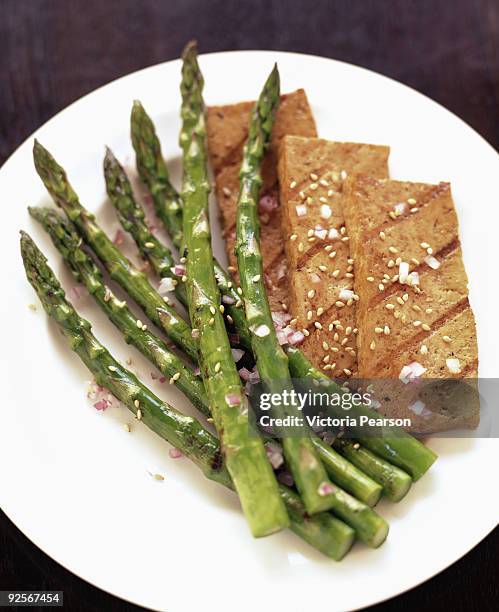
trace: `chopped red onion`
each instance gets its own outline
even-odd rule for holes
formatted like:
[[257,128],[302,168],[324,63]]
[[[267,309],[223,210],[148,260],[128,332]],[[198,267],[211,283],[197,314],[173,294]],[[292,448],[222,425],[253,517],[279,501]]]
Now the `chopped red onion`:
[[288,344],[288,337],[287,333],[283,330],[281,329],[277,329],[276,332],[277,339],[279,343],[281,346],[287,344]]
[[238,370],[240,378],[243,380],[247,382],[249,381],[251,374],[251,372],[246,368],[244,367]]
[[415,414],[419,416],[426,416],[432,413],[431,412],[431,411],[427,409],[425,403],[420,400],[418,400],[410,405],[409,404],[409,409]]
[[335,229],[337,228],[331,228],[329,231],[328,235],[329,239],[335,239],[339,237],[339,232]]
[[399,265],[399,280],[400,284],[404,284],[406,283],[409,272],[409,265],[407,262],[401,261]]
[[225,400],[228,406],[236,406],[241,404],[241,396],[238,394],[229,394],[225,396]]
[[320,283],[321,279],[319,275],[316,273],[311,273],[310,275],[310,279],[312,283]]
[[94,402],[94,406],[97,410],[102,411],[103,411],[108,408],[111,404],[108,400],[104,399],[101,399],[95,403]]
[[179,449],[173,448],[169,450],[169,457],[173,459],[177,459],[183,456],[183,454]]
[[406,281],[408,285],[415,286],[419,285],[420,280],[419,273],[414,271],[407,276],[407,281]]
[[277,208],[279,204],[277,198],[271,195],[265,195],[259,199],[259,210],[262,212],[270,213]]
[[198,339],[200,337],[200,333],[199,329],[192,329],[191,332],[191,337],[194,339]]
[[403,214],[406,212],[407,206],[405,202],[400,202],[402,203],[398,203],[394,206],[394,210],[396,214]]
[[284,460],[282,450],[274,444],[268,442],[265,446],[266,453],[269,460],[274,470],[276,470],[284,464]]
[[287,313],[276,311],[272,311],[271,315],[274,323],[274,325],[277,329],[281,328],[287,324],[291,319],[293,317]]
[[332,216],[332,211],[330,206],[326,204],[322,204],[320,208],[320,214],[323,219],[328,219]]
[[411,364],[403,366],[399,375],[399,379],[405,384],[407,384],[415,379],[420,377],[427,370],[420,363],[416,362],[412,362]]
[[429,267],[435,270],[439,268],[441,264],[435,257],[430,255],[430,256],[425,257],[424,261],[426,262]]
[[174,267],[170,268],[170,270],[174,275],[179,276],[184,276],[186,273],[186,269],[185,265],[180,264],[176,264]]
[[334,488],[331,483],[326,482],[322,482],[319,486],[317,491],[320,496],[325,496],[333,492]]
[[235,333],[229,333],[228,335],[231,345],[235,344],[239,344],[240,340],[240,338],[239,334]]
[[292,487],[294,484],[294,480],[291,474],[287,471],[283,470],[278,473],[277,476],[278,481],[285,485],[285,486]]
[[302,217],[307,215],[307,207],[304,205],[298,205],[294,208],[296,208],[296,212],[298,217]]
[[277,280],[279,281],[286,277],[287,267],[285,262],[281,262],[278,264],[277,273],[276,271]]
[[305,337],[303,333],[300,331],[295,331],[290,335],[288,337],[288,343],[293,346],[296,346],[304,341]]
[[118,229],[115,234],[113,241],[114,245],[119,246],[123,244],[125,235],[124,236],[124,232],[120,229]]
[[243,356],[245,352],[241,349],[233,349],[235,348],[231,349],[232,355],[235,363],[239,362]]
[[166,277],[161,279],[159,284],[158,289],[159,294],[163,297],[168,293],[174,291],[175,287],[175,283],[170,277]]
[[461,373],[461,369],[460,360],[456,358],[447,358],[446,360],[446,364],[449,371],[454,374],[457,374]]
[[236,303],[236,301],[232,296],[226,295],[224,294],[222,297],[222,301],[224,304],[228,304],[231,305]]

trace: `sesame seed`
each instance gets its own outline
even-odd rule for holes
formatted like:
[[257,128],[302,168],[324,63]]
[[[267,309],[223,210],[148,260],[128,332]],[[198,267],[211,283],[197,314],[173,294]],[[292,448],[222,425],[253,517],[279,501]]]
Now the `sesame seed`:
[[323,272],[327,271],[327,267],[323,265],[320,265],[319,268],[319,270]]
[[232,193],[230,189],[226,187],[223,187],[222,192],[223,190],[223,194],[227,197],[230,197]]
[[430,331],[430,329],[431,329],[429,325],[425,323],[422,324],[422,329],[426,331]]
[[344,170],[342,170],[340,174],[341,179],[344,180],[346,179],[348,175],[346,171]]
[[311,180],[313,181],[317,181],[318,179],[318,175],[314,173],[310,173],[310,175],[309,175]]
[[213,326],[214,322],[214,318],[211,318],[209,321],[209,325],[212,326]]
[[142,328],[142,322],[139,318],[136,322],[136,326],[140,329]]
[[292,180],[294,181],[291,181],[290,186],[291,189],[294,189],[295,188],[297,184],[296,181]]
[[109,365],[108,368],[111,372],[116,372],[117,370],[117,368],[115,366],[111,365]]
[[334,251],[331,251],[333,252],[330,252],[328,256],[329,258],[334,259],[336,257],[336,253],[338,252]]
[[139,422],[142,418],[142,411],[139,409],[137,409],[136,416],[136,417]]
[[431,314],[433,312],[432,308],[428,308],[424,311],[428,314]]
[[329,184],[327,180],[325,179],[320,179],[319,182],[322,186],[326,187],[330,185]]
[[316,183],[311,183],[310,186],[310,190],[314,191],[318,188],[318,184]]
[[420,349],[420,353],[424,355],[426,355],[428,352],[428,347],[424,344],[423,344]]
[[304,250],[304,246],[302,242],[301,241],[298,245],[298,250],[299,252],[303,252]]
[[305,328],[303,329],[302,330],[302,334],[303,332],[304,336],[308,337],[310,334],[309,330]]
[[342,302],[338,300],[338,301],[335,302],[336,307],[341,308],[345,306],[346,305]]
[[315,295],[315,291],[316,290],[313,289],[309,290],[307,294],[308,298],[313,298]]
[[292,234],[290,237],[290,241],[295,241],[297,238],[298,237],[297,234]]
[[236,290],[238,294],[242,296],[243,292],[241,287],[237,287],[237,289]]
[[419,260],[415,258],[411,258],[411,262],[415,265],[418,266],[420,265],[420,261]]
[[383,332],[383,328],[379,327],[375,327],[375,329],[374,330],[376,334],[382,334]]
[[123,427],[125,431],[130,432],[131,430],[130,425],[127,423],[123,423]]
[[256,283],[256,282],[260,281],[261,276],[259,275],[255,275],[254,277],[253,275],[252,281]]
[[390,329],[388,325],[385,325],[383,329],[384,336],[385,335],[389,335],[390,333]]
[[230,323],[228,324],[233,324],[233,320],[231,316],[227,314],[226,316],[227,320]]
[[344,368],[343,371],[347,376],[351,376],[352,373],[350,369]]
[[333,278],[337,278],[339,276],[340,272],[340,271],[341,270],[337,269],[335,270],[334,270],[332,274]]
[[407,203],[413,205],[417,203],[416,199],[412,198],[408,198]]
[[390,252],[394,254],[398,253],[398,251],[395,247],[391,246],[390,245],[389,250]]
[[414,214],[414,213],[418,212],[419,208],[417,207],[414,207],[410,208],[410,213]]
[[327,193],[328,197],[332,197],[334,195],[334,191],[333,189],[329,189]]
[[311,320],[313,316],[313,311],[309,310],[307,313],[307,320]]
[[221,304],[220,303],[219,309],[222,314],[224,313],[225,309],[223,305]]
[[419,305],[415,304],[412,306],[413,310],[418,312],[421,311],[421,307],[420,309]]
[[236,308],[240,308],[243,304],[242,299],[241,301],[240,299],[236,301],[236,305],[235,303]]
[[370,276],[365,279],[369,282],[373,282],[374,281],[374,277]]
[[451,343],[452,341],[452,340],[448,335],[444,335],[442,338],[443,341],[447,343]]
[[332,251],[333,247],[332,245],[328,245],[326,246],[325,247],[325,251],[328,252]]
[[147,248],[154,248],[154,243],[149,241],[150,242],[146,242],[144,246]]
[[382,291],[386,288],[385,287],[381,282],[378,286],[378,288],[381,292]]
[[317,322],[314,322],[315,327],[320,330],[322,329],[322,324],[320,322],[316,321]]
[[420,320],[416,320],[413,322],[413,326],[416,327],[418,327],[422,325],[422,322]]
[[321,316],[323,314],[324,310],[324,308],[320,307],[317,310],[317,316]]
[[384,241],[386,238],[386,236],[384,232],[382,231],[380,231],[379,234],[380,239]]
[[393,268],[395,266],[395,262],[393,260],[389,260],[387,264],[388,269],[389,268]]
[[393,304],[389,303],[385,305],[385,308],[388,310],[394,310],[395,308],[395,306]]
[[426,250],[426,251],[428,255],[432,255],[433,253],[433,249],[430,247],[429,246]]
[[299,196],[303,201],[306,197],[306,196],[304,192],[302,191],[299,192]]
[[397,301],[400,305],[404,305],[404,301],[403,300],[399,295],[396,299]]
[[426,249],[430,246],[429,244],[425,242],[421,242],[420,245],[421,248]]
[[403,301],[406,302],[408,301],[409,297],[409,296],[406,292],[402,297]]
[[221,366],[220,362],[217,362],[215,365],[214,369],[215,373],[216,373],[220,372]]
[[370,345],[370,350],[373,351],[375,350],[376,344],[374,340],[373,340]]

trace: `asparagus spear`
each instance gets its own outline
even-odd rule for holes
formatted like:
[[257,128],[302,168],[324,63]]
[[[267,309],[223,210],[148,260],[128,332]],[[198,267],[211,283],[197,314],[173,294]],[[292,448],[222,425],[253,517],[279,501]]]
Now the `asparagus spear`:
[[203,82],[197,63],[197,51],[193,42],[184,49],[181,86],[182,100],[182,129],[180,135],[184,166],[182,195],[184,204],[183,226],[184,252],[187,262],[187,296],[192,327],[201,331],[197,340],[200,367],[215,425],[219,434],[227,468],[230,473],[254,537],[264,536],[281,529],[289,524],[289,519],[279,494],[276,480],[261,439],[250,435],[248,417],[248,403],[234,362],[221,311],[220,295],[214,275],[208,212],[209,183],[206,164],[204,110],[202,95]]
[[[103,311],[118,329],[124,334],[126,341],[132,344],[185,394],[203,415],[210,417],[211,415],[203,384],[190,367],[185,364],[174,354],[169,351],[162,341],[150,331],[138,327],[136,318],[125,303],[117,299],[105,284],[100,271],[90,256],[81,246],[81,240],[70,222],[65,220],[54,209],[44,208],[29,208],[30,214],[41,223],[51,237],[54,244],[62,255],[66,263],[77,280],[85,285]],[[334,479],[337,483],[356,497],[369,505],[373,505],[378,498],[377,489],[369,485],[372,481],[359,470],[357,475],[351,471],[357,469],[347,461],[335,463],[336,471],[343,477],[344,483],[340,482],[341,478]],[[333,460],[329,457],[325,457],[327,465]],[[279,444],[273,440],[274,446]]]
[[[260,376],[270,393],[281,395],[292,388],[286,356],[278,342],[274,328],[264,282],[264,275],[259,240],[259,224],[257,214],[257,205],[261,183],[260,168],[264,153],[268,145],[275,115],[280,99],[278,70],[275,66],[265,85],[253,112],[247,142],[245,146],[240,174],[240,191],[237,206],[237,236],[236,251],[248,325],[251,335],[252,347]],[[310,514],[331,508],[333,495],[328,492],[332,486],[309,437],[285,437],[283,443],[285,457],[306,507]],[[297,414],[297,410],[290,407],[289,412]]]
[[[140,412],[141,420],[152,430],[181,451],[200,468],[206,477],[232,489],[233,485],[228,472],[224,465],[218,440],[195,419],[184,415],[158,398],[129,371],[116,361],[102,344],[93,336],[89,322],[81,318],[66,299],[63,289],[47,263],[46,259],[29,236],[21,231],[21,252],[28,280],[36,291],[48,315],[54,319],[71,346],[95,377],[97,382],[108,389],[138,417]],[[291,529],[310,544],[331,558],[339,560],[347,553],[353,542],[353,529],[327,513],[309,517],[297,495],[289,489],[281,485],[279,490],[291,518]]]
[[[135,101],[131,112],[131,130],[132,142],[136,155],[137,169],[140,177],[151,193],[156,213],[169,233],[174,245],[180,250],[182,241],[182,228],[178,229],[176,220],[169,213],[170,208],[174,207],[182,219],[182,199],[170,182],[161,151],[161,146],[153,122],[147,114],[140,102]],[[247,349],[251,349],[251,342],[242,305],[241,297],[234,285],[233,281],[221,265],[215,259],[213,263],[216,281],[223,298],[227,319],[236,329],[239,335],[240,343]],[[143,254],[149,258],[146,251],[142,250]],[[153,267],[155,262],[150,260]]]
[[193,370],[176,355],[135,316],[124,301],[119,300],[105,284],[102,274],[90,256],[82,247],[80,238],[73,225],[51,208],[37,208],[29,207],[30,215],[42,224],[78,282],[82,282],[111,321],[124,335],[127,342],[133,345],[157,367],[160,372],[182,391],[197,408],[209,416],[208,404],[201,379],[194,374]]
[[[152,286],[144,273],[137,270],[113,243],[96,222],[94,216],[81,205],[77,195],[70,184],[64,170],[41,144],[35,140],[33,152],[36,170],[57,205],[63,209],[67,216],[75,225],[83,238],[103,263],[111,276],[144,310],[149,318],[163,329],[170,339],[193,359],[196,359],[196,346],[188,325],[164,300]],[[159,310],[164,315],[159,318]]]
[[[141,253],[151,264],[157,276],[161,278],[170,278],[175,286],[175,293],[180,302],[185,306],[187,305],[186,298],[185,284],[180,282],[177,275],[173,272],[175,261],[173,255],[169,249],[157,239],[146,224],[144,211],[135,201],[130,183],[124,170],[110,149],[106,147],[106,153],[104,161],[104,173],[108,195],[118,215],[119,220],[124,229],[131,234]],[[173,219],[177,219],[179,215],[176,213]]]
[[394,502],[398,502],[406,495],[412,484],[411,477],[407,473],[374,454],[356,442],[348,439],[336,439],[333,444],[347,459],[372,478],[383,487],[383,492],[387,498]]
[[[382,437],[375,437],[363,436],[359,430],[359,441],[371,451],[410,474],[414,482],[423,476],[438,457],[433,451],[399,427],[391,427],[383,428]],[[344,392],[340,386],[317,369],[313,367],[303,353],[294,347],[288,346],[286,350],[288,357],[292,376],[296,379],[317,380],[321,386],[321,391],[330,391],[333,395]],[[377,413],[366,405],[352,407],[351,412],[352,416],[379,417]],[[329,410],[334,411],[336,416],[345,416],[341,407],[330,405]],[[356,428],[352,428],[355,434]]]

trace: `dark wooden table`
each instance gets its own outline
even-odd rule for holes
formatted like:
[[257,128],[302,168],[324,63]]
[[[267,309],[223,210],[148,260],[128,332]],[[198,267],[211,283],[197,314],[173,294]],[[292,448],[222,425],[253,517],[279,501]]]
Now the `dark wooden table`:
[[[1,111],[0,164],[29,134],[66,105],[99,86],[139,68],[177,57],[188,38],[197,38],[202,52],[236,49],[268,49],[296,51],[327,56],[367,67],[403,82],[432,97],[465,120],[495,147],[499,149],[499,0],[347,0],[303,2],[287,0],[0,0],[0,107]],[[66,609],[89,612],[137,609],[87,584],[58,565],[27,540],[5,516],[0,513],[0,589],[48,589],[65,591]],[[499,535],[498,530],[448,570],[421,586],[373,609],[429,608],[473,611],[493,609],[499,599],[497,576]],[[437,543],[428,542],[428,555]]]

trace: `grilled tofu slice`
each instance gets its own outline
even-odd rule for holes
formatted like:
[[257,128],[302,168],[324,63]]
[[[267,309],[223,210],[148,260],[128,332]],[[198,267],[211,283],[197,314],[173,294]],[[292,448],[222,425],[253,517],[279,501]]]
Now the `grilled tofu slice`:
[[[315,122],[304,90],[300,89],[292,93],[282,96],[274,125],[270,150],[264,160],[262,171],[263,183],[261,193],[260,217],[262,254],[269,301],[272,310],[281,310],[287,306],[287,276],[284,252],[284,243],[281,232],[281,215],[277,182],[277,156],[280,140],[287,134],[295,134],[305,136],[316,136]],[[236,206],[239,187],[239,172],[244,144],[247,138],[250,116],[255,102],[243,102],[233,105],[209,107],[207,111],[207,124],[208,148],[215,179],[216,196],[218,200],[227,252],[231,271],[237,276],[237,263],[234,251],[236,226]]]
[[312,363],[331,376],[348,377],[356,372],[356,337],[357,327],[355,315],[356,296],[353,284],[354,261],[350,254],[349,237],[345,227],[342,206],[342,185],[347,176],[360,172],[381,178],[388,177],[388,147],[365,144],[331,142],[323,139],[286,136],[281,143],[278,169],[282,215],[282,226],[289,272],[289,311],[294,318],[292,326],[303,331],[306,337],[301,347]]
[[[462,259],[457,219],[449,183],[441,183],[437,185],[377,179],[365,176],[355,176],[344,182],[343,207],[352,256],[355,260],[355,292],[360,298],[357,305],[357,341],[359,377],[367,379],[404,379],[404,373],[410,377],[414,375],[429,379],[469,378],[471,386],[478,373],[478,352],[474,317],[468,299],[467,278]],[[411,417],[414,431],[427,432],[463,427],[476,427],[479,420],[479,405],[476,399],[458,408],[427,411],[419,403],[415,414],[401,400],[379,409],[389,415]],[[408,385],[403,398],[414,385]]]

